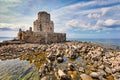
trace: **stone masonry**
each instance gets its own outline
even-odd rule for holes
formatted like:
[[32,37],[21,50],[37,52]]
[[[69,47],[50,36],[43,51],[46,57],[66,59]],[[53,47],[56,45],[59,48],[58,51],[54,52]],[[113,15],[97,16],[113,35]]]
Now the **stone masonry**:
[[66,40],[66,34],[64,33],[54,33],[54,24],[52,20],[51,22],[50,15],[50,14],[46,12],[42,11],[44,12],[39,12],[38,15],[38,19],[33,22],[34,30],[35,31],[32,31],[32,27],[30,27],[30,29],[26,31],[22,31],[22,29],[19,29],[18,36],[18,40],[22,42],[37,43],[50,43],[65,42]]
[[34,26],[34,32],[41,32],[39,31],[46,32],[54,32],[54,26],[53,21],[50,20],[50,14],[49,14],[45,12],[39,12],[38,15],[38,19],[37,20],[33,22]]

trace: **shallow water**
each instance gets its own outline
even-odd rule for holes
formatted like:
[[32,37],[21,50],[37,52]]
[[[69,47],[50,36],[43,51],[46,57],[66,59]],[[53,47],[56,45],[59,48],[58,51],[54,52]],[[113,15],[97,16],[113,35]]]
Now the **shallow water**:
[[[16,59],[12,59],[8,60],[0,61],[0,80],[17,80],[15,79],[20,80],[39,80],[38,70],[40,66],[41,63],[38,63],[37,60],[38,59],[39,55],[37,57],[33,59],[33,56],[31,55],[28,56],[24,55],[21,57]],[[34,59],[37,61],[34,61],[34,63],[32,62]]]
[[[24,55],[19,58],[15,59],[12,59],[0,61],[0,80],[17,80],[15,79],[20,80],[39,80],[39,72],[38,74],[41,65],[47,62],[46,57],[47,56],[43,53],[32,53],[28,55]],[[84,65],[82,59],[78,58],[76,60],[72,60],[67,58],[64,58],[64,62],[62,63],[57,63],[57,65],[58,67],[64,69],[62,68],[67,68],[67,65],[69,62],[78,63],[81,65]],[[53,72],[52,77],[55,77]]]
[[29,62],[24,60],[25,61],[18,59],[12,59],[10,60],[0,61],[0,80],[14,80],[18,79],[19,80],[23,79],[24,80],[25,79],[26,80],[32,76],[34,76],[32,75],[36,76],[36,78],[38,78],[37,74],[35,73],[37,73],[37,69],[33,64],[29,64]]

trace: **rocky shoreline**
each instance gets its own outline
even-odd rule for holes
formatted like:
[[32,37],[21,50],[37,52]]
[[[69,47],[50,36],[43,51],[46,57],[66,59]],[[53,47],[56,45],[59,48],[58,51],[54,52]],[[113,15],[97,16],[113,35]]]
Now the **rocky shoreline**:
[[[20,56],[22,59],[26,56],[32,55],[34,58],[41,54],[42,54],[42,57],[37,60],[34,60],[32,61],[33,63],[37,61],[38,62],[42,62],[40,61],[47,60],[39,66],[39,70],[40,80],[52,80],[56,79],[65,80],[120,80],[120,51],[116,50],[108,49],[102,47],[98,44],[87,42],[83,42],[71,41],[69,42],[61,43],[45,44],[29,44],[31,43],[23,44],[17,44],[1,45],[0,50],[0,59],[2,60],[19,58]],[[73,60],[68,62],[64,65],[61,64],[65,63],[66,59],[68,59]],[[74,62],[76,61],[73,61],[78,59],[83,59],[78,62]],[[30,60],[28,56],[26,60]],[[51,77],[51,75],[55,75],[55,77]]]

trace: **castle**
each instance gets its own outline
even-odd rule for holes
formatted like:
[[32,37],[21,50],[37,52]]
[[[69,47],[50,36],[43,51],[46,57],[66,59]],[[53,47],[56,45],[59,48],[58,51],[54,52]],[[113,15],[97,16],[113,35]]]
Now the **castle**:
[[34,30],[35,31],[32,31],[32,27],[29,28],[29,30],[23,31],[20,29],[19,28],[18,36],[18,40],[22,42],[35,43],[53,43],[62,42],[66,41],[66,34],[64,33],[54,33],[54,24],[52,20],[51,22],[50,14],[46,12],[42,11],[43,12],[39,12],[38,15],[38,19],[33,22]]

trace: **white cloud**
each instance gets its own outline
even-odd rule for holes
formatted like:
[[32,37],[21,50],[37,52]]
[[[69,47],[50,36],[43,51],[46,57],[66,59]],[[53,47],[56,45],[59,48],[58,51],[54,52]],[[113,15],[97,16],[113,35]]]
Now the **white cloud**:
[[71,27],[78,27],[79,26],[79,22],[76,20],[71,20],[67,22],[66,25],[66,26]]
[[88,13],[88,18],[98,18],[102,15],[95,13],[90,13],[89,15]]
[[106,20],[97,20],[99,21],[95,24],[98,26],[109,28],[113,28],[120,27],[120,20],[108,19]]
[[16,19],[20,16],[21,16],[23,15],[18,12],[13,10],[14,7],[16,9],[20,4],[21,0],[0,0],[0,22],[8,22],[12,21]]
[[0,0],[2,2],[13,2],[18,3],[22,1],[20,0]]
[[[115,1],[96,1],[84,2],[71,5],[63,7],[59,9],[55,10],[51,12],[52,14],[52,18],[54,22],[55,20],[55,27],[58,27],[54,30],[59,31],[64,31],[66,32],[70,30],[70,29],[75,30],[94,30],[98,32],[102,32],[102,30],[117,30],[115,29],[120,30],[118,29],[119,21],[120,19],[118,14],[120,13],[120,5],[109,6],[105,7],[102,5],[109,5],[118,3],[120,1],[115,0]],[[100,6],[100,8],[96,8],[96,6]],[[97,3],[99,2],[99,4]],[[116,26],[118,27],[115,27]]]
[[108,19],[104,22],[106,26],[119,25],[120,25],[120,20],[118,20]]
[[0,31],[0,37],[17,37],[17,33],[19,32],[15,31]]
[[14,30],[21,28],[25,30],[28,29],[30,29],[28,28],[32,25],[20,23],[18,24],[5,23],[0,23],[0,28],[4,28],[4,27],[13,29]]
[[120,34],[116,34],[112,33],[112,34],[108,32],[105,33],[97,34],[98,35],[94,34],[88,34],[90,33],[83,34],[71,33],[67,34],[67,37],[70,38],[87,38],[85,39],[92,38],[96,38],[94,39],[99,38],[109,38],[107,39],[113,38],[117,38],[115,37],[120,35]]
[[86,24],[81,22],[78,20],[71,20],[66,23],[67,29],[80,30],[97,30],[98,28],[98,26],[92,26],[88,23],[86,23]]
[[101,9],[102,15],[104,15],[111,9],[109,8],[103,8]]
[[66,7],[67,8],[71,10],[77,10],[77,9],[82,7],[82,8],[96,3],[96,1],[92,1],[88,2],[83,2],[71,5]]

